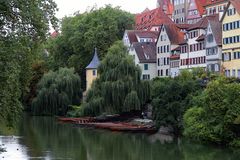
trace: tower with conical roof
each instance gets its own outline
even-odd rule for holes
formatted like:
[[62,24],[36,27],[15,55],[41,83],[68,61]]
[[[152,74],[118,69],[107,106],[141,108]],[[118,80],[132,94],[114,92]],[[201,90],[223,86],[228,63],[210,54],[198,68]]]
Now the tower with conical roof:
[[91,61],[87,67],[86,68],[86,90],[90,89],[93,82],[97,77],[98,76],[97,69],[100,63],[97,53],[97,49],[95,47],[94,55]]

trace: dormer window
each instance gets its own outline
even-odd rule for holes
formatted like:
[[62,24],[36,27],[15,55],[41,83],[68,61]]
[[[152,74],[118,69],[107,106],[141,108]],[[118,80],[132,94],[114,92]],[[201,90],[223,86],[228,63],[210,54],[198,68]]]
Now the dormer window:
[[147,60],[148,59],[150,58],[149,55],[148,56],[145,52],[144,55]]

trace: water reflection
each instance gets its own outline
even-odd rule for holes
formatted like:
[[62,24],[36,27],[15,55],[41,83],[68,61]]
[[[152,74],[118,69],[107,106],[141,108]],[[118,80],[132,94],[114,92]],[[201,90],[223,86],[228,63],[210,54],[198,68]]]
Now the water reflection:
[[46,117],[33,117],[25,116],[23,119],[18,131],[20,137],[0,137],[0,144],[3,143],[7,149],[7,152],[0,154],[0,157],[7,157],[7,160],[15,160],[38,159],[51,160],[55,159],[84,160],[160,160],[220,160],[234,160],[238,159],[240,155],[240,151],[213,147],[215,146],[210,146],[195,144],[187,141],[175,140],[170,136],[162,135],[156,135],[148,136],[140,134],[136,135],[130,134],[124,134],[115,132],[111,132],[99,130],[82,129],[66,124],[58,124],[54,119]]

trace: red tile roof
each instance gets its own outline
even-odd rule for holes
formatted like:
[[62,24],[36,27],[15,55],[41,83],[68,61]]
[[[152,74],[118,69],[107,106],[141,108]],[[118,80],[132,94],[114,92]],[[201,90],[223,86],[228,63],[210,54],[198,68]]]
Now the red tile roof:
[[160,7],[149,11],[146,11],[140,14],[137,14],[135,17],[135,29],[138,30],[149,30],[154,26],[159,26],[163,24],[172,24],[173,22],[163,11]]
[[205,9],[204,6],[206,5],[206,1],[208,0],[195,0],[198,10],[201,16],[202,15],[205,13]]
[[172,44],[177,44],[181,43],[184,39],[184,33],[180,31],[180,29],[174,24],[167,24],[169,25],[164,25],[164,29],[165,28],[169,39]]
[[158,38],[158,36],[159,32],[155,31],[151,31],[137,30],[126,30],[129,40],[131,44],[135,42],[138,42],[137,36],[144,38],[152,38],[154,40]]
[[180,55],[178,54],[174,54],[176,55],[171,55],[170,58],[172,60],[176,60],[180,59]]
[[207,0],[204,6],[206,7],[207,6],[218,4],[230,1],[228,0]]
[[135,50],[139,59],[140,63],[156,63],[156,58],[157,60],[156,53],[156,46],[154,42],[143,42],[141,43],[139,42],[135,43],[133,43],[133,47]]
[[217,14],[213,14],[215,15],[211,15],[204,17],[187,29],[188,31],[198,29],[206,29],[208,25],[208,22],[211,21],[219,21],[219,15]]
[[201,41],[205,40],[205,35],[203,34],[199,36],[196,40],[197,41]]
[[176,24],[176,26],[180,29],[187,29],[191,27],[193,25],[191,24]]

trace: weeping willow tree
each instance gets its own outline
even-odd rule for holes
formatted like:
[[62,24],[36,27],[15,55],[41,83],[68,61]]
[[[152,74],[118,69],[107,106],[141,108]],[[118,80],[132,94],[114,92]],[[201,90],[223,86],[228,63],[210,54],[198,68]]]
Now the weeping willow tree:
[[38,85],[37,93],[37,97],[33,100],[32,105],[32,109],[34,114],[39,115],[64,115],[66,114],[68,110],[70,105],[79,105],[82,97],[82,91],[81,87],[80,78],[77,74],[74,74],[74,69],[62,68],[59,69],[59,70],[55,72],[51,71],[43,76]]
[[108,51],[106,56],[101,63],[98,69],[99,76],[93,84],[91,89],[88,91],[86,101],[83,105],[82,111],[84,115],[90,115],[94,116],[99,115],[102,113],[108,113],[110,114],[115,113],[119,113],[128,112],[134,110],[141,110],[142,106],[144,106],[150,97],[150,87],[148,81],[140,81],[141,72],[140,68],[134,65],[132,57],[127,54],[127,51],[122,42],[116,42]]

